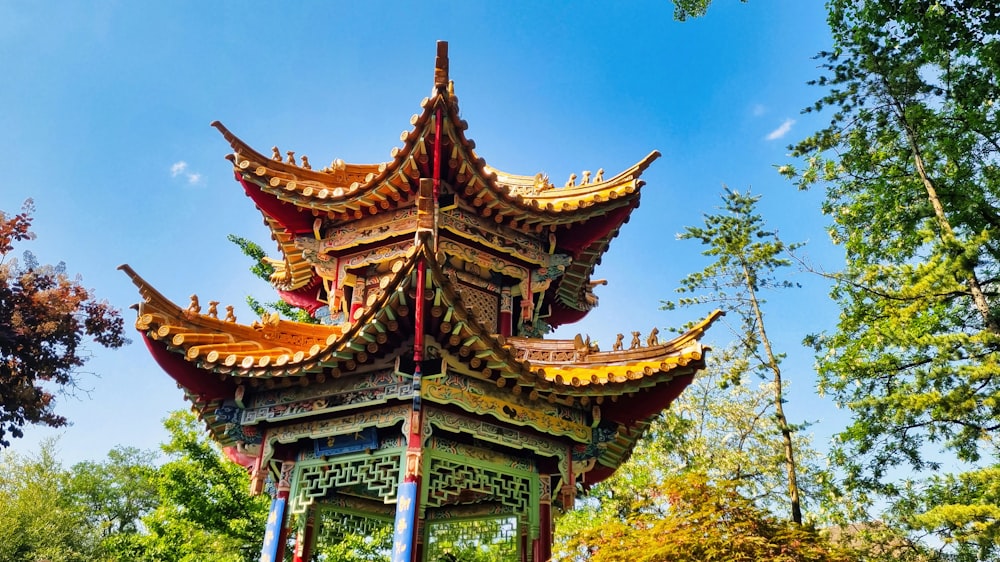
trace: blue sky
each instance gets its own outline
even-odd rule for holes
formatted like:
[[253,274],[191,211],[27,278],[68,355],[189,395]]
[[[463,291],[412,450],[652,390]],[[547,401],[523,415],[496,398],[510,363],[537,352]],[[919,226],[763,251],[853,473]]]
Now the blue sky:
[[[193,294],[235,305],[241,322],[251,320],[243,296],[271,297],[268,286],[250,276],[246,259],[225,235],[242,234],[274,251],[258,213],[233,179],[224,140],[208,123],[216,119],[263,152],[275,144],[322,165],[336,158],[361,163],[384,161],[432,88],[435,40],[449,41],[451,74],[470,136],[489,165],[515,174],[547,173],[557,185],[571,174],[602,167],[612,176],[656,149],[664,154],[646,173],[642,204],[611,247],[596,275],[611,282],[597,291],[602,305],[581,322],[561,329],[559,337],[583,333],[610,346],[616,332],[678,326],[709,310],[659,311],[682,277],[705,266],[697,243],[676,241],[675,235],[716,209],[723,184],[763,195],[761,211],[787,241],[808,241],[807,252],[814,262],[837,268],[843,255],[829,244],[819,208],[822,193],[800,193],[774,170],[788,159],[786,146],[822,124],[800,111],[821,93],[805,83],[819,74],[814,54],[830,45],[822,2],[797,0],[717,1],[705,18],[677,23],[668,0],[645,2],[297,2],[0,2],[0,152],[5,160],[0,209],[13,213],[28,196],[35,200],[37,240],[26,245],[43,262],[63,262],[100,296],[125,310],[140,297],[117,265],[127,263],[177,303]],[[61,398],[57,409],[74,423],[60,430],[31,427],[13,450],[33,451],[41,438],[58,434],[64,462],[103,458],[115,444],[154,448],[165,438],[161,421],[171,410],[188,407],[181,393],[138,343],[112,353],[96,346],[80,380],[89,393]],[[766,322],[780,349],[790,355],[784,367],[792,385],[786,412],[793,423],[814,419],[818,446],[846,423],[846,416],[815,396],[812,354],[798,343],[804,334],[832,327],[836,317],[821,280],[796,274],[801,290],[768,296]],[[731,335],[719,324],[709,339],[721,348]],[[135,313],[124,311],[130,327]]]

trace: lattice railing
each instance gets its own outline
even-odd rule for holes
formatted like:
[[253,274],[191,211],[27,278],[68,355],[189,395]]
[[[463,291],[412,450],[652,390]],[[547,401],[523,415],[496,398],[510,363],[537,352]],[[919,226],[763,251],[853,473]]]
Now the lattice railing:
[[364,487],[371,496],[379,498],[384,501],[395,497],[399,480],[400,462],[400,452],[392,450],[380,453],[344,456],[317,464],[297,464],[293,489],[296,493],[290,502],[290,512],[296,514],[303,513],[316,499],[324,497],[337,488],[351,488]]
[[448,560],[490,560],[494,562],[519,562],[520,533],[517,517],[508,516],[486,519],[427,521],[425,549],[425,560],[431,561]]

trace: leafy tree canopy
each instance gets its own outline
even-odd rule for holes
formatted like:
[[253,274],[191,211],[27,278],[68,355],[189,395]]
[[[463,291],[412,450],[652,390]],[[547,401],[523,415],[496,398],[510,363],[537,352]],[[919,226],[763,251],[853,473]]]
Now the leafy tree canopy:
[[[674,8],[674,18],[678,21],[685,21],[689,18],[697,18],[705,15],[712,1],[713,0],[673,0]],[[749,0],[740,0],[741,2],[745,3]]]
[[71,475],[57,460],[56,440],[44,440],[37,455],[25,456],[9,451],[0,456],[0,541],[0,562],[17,562],[43,560],[54,562],[85,562],[94,560],[97,549],[97,536],[92,531],[85,506],[75,501],[71,489]]
[[[797,524],[803,521],[798,487],[793,435],[795,428],[788,423],[784,411],[783,375],[780,364],[784,356],[774,350],[764,322],[762,290],[791,288],[796,285],[781,276],[780,271],[789,265],[787,253],[797,248],[800,244],[785,244],[774,231],[766,229],[763,218],[757,211],[758,197],[727,188],[722,197],[724,204],[718,213],[705,216],[704,226],[689,226],[677,237],[699,241],[705,248],[702,254],[715,260],[702,270],[690,274],[682,280],[678,293],[694,295],[679,300],[680,305],[689,306],[712,303],[737,316],[740,322],[740,329],[734,332],[745,368],[731,369],[730,374],[736,375],[731,381],[739,383],[741,374],[747,370],[769,376],[773,384],[773,413],[778,424],[778,436],[783,443],[791,520]],[[666,301],[663,308],[672,309],[677,303]]]
[[228,460],[208,438],[191,412],[177,411],[164,422],[171,439],[161,447],[171,460],[160,467],[155,478],[160,505],[142,521],[149,531],[141,540],[144,553],[151,560],[177,562],[208,560],[223,562],[253,562],[259,558],[268,510],[267,497],[249,495],[249,476],[244,468]]
[[[250,268],[251,273],[271,285],[271,277],[276,272],[272,260],[258,244],[246,238],[231,234],[226,238],[238,246],[244,254],[251,259],[253,264]],[[320,322],[305,310],[291,305],[283,300],[262,303],[252,296],[247,296],[246,301],[252,311],[262,317],[270,310],[278,313],[287,318],[304,323],[316,323]]]
[[17,243],[32,240],[35,236],[31,229],[33,205],[29,198],[18,215],[0,211],[0,447],[10,446],[10,438],[23,437],[23,426],[27,424],[43,424],[54,427],[64,426],[68,420],[55,412],[54,392],[73,390],[77,384],[78,369],[87,361],[82,345],[87,337],[108,348],[119,348],[127,342],[123,334],[124,324],[118,311],[106,302],[95,300],[92,291],[82,286],[79,278],[69,278],[62,263],[56,266],[40,265],[28,251],[20,262],[10,257]]
[[801,170],[791,165],[780,168],[805,188],[822,183],[827,190],[823,210],[831,219],[830,235],[846,250],[846,267],[836,275],[832,296],[843,310],[836,331],[807,338],[817,351],[821,389],[855,413],[834,459],[847,468],[850,483],[878,489],[892,467],[936,468],[925,452],[944,446],[963,460],[976,461],[1000,429],[1000,306],[997,301],[1000,266],[1000,117],[996,103],[1000,90],[1000,4],[986,0],[898,1],[882,0],[830,0],[827,8],[836,48],[820,55],[825,73],[815,83],[828,92],[809,111],[827,110],[830,124],[792,148],[806,163]]
[[667,478],[653,491],[654,503],[638,515],[627,520],[618,520],[584,530],[570,540],[570,550],[577,558],[597,562],[698,562],[756,560],[795,562],[817,561],[834,562],[857,560],[847,551],[832,545],[811,528],[776,519],[758,508],[736,491],[737,484],[730,481],[711,482],[703,475],[689,473]]

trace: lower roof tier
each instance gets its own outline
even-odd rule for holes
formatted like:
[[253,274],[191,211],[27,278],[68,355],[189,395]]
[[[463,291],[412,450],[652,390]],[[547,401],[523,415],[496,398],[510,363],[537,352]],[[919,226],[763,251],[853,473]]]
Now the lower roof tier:
[[[135,324],[154,358],[183,390],[209,424],[216,439],[224,445],[247,445],[262,428],[273,428],[413,399],[414,351],[418,331],[422,350],[420,399],[443,409],[570,443],[595,473],[608,475],[625,458],[651,419],[667,408],[705,364],[705,350],[699,339],[721,313],[715,312],[681,336],[661,343],[654,332],[643,340],[636,332],[627,348],[622,340],[605,352],[579,337],[567,340],[499,336],[484,327],[472,312],[469,292],[462,293],[428,244],[420,243],[392,265],[392,275],[385,277],[348,321],[335,325],[306,324],[268,315],[250,324],[237,323],[230,306],[225,317],[219,319],[218,303],[211,301],[204,312],[196,295],[184,308],[167,299],[127,266],[122,266],[143,295]],[[344,396],[367,396],[360,403]]]

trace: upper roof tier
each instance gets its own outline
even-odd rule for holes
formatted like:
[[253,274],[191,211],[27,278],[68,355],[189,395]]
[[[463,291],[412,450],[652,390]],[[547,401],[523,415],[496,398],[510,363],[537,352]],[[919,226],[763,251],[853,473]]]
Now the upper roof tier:
[[[489,166],[474,150],[475,143],[463,135],[467,124],[458,117],[457,100],[449,90],[422,101],[423,113],[412,117],[413,128],[402,133],[403,147],[394,147],[389,161],[373,164],[350,164],[338,159],[319,171],[312,169],[308,159],[300,162],[291,151],[286,161],[275,146],[271,157],[264,156],[217,121],[212,123],[232,146],[234,153],[229,156],[239,177],[256,185],[262,193],[252,196],[256,203],[264,203],[262,210],[279,221],[287,229],[296,233],[312,233],[315,210],[334,220],[349,221],[397,208],[414,195],[416,179],[431,177],[436,146],[436,109],[441,107],[443,141],[441,177],[459,197],[496,222],[538,232],[555,227],[579,223],[629,205],[638,198],[642,172],[661,154],[654,150],[631,167],[606,180],[603,169],[571,176],[563,186],[557,187],[542,173],[529,176],[512,174]],[[290,203],[293,208],[276,211],[271,207],[279,202]]]
[[399,136],[403,145],[392,148],[389,161],[357,165],[337,159],[319,170],[306,157],[272,147],[270,156],[256,150],[217,121],[213,123],[234,150],[227,158],[231,161],[237,179],[262,212],[284,259],[272,281],[279,290],[292,291],[317,282],[317,275],[302,258],[296,237],[321,237],[325,230],[414,206],[421,179],[434,179],[439,208],[455,208],[478,216],[485,223],[541,239],[551,252],[569,256],[571,261],[542,300],[553,310],[548,322],[552,327],[581,319],[595,304],[590,276],[611,241],[639,203],[642,172],[661,155],[655,150],[627,169],[606,178],[603,169],[572,174],[564,184],[557,186],[544,173],[522,175],[506,172],[491,166],[476,152],[475,142],[466,136],[467,122],[460,117],[458,101],[448,74],[447,45],[441,41],[438,47],[433,95],[421,102],[422,111],[410,118],[410,127]]

